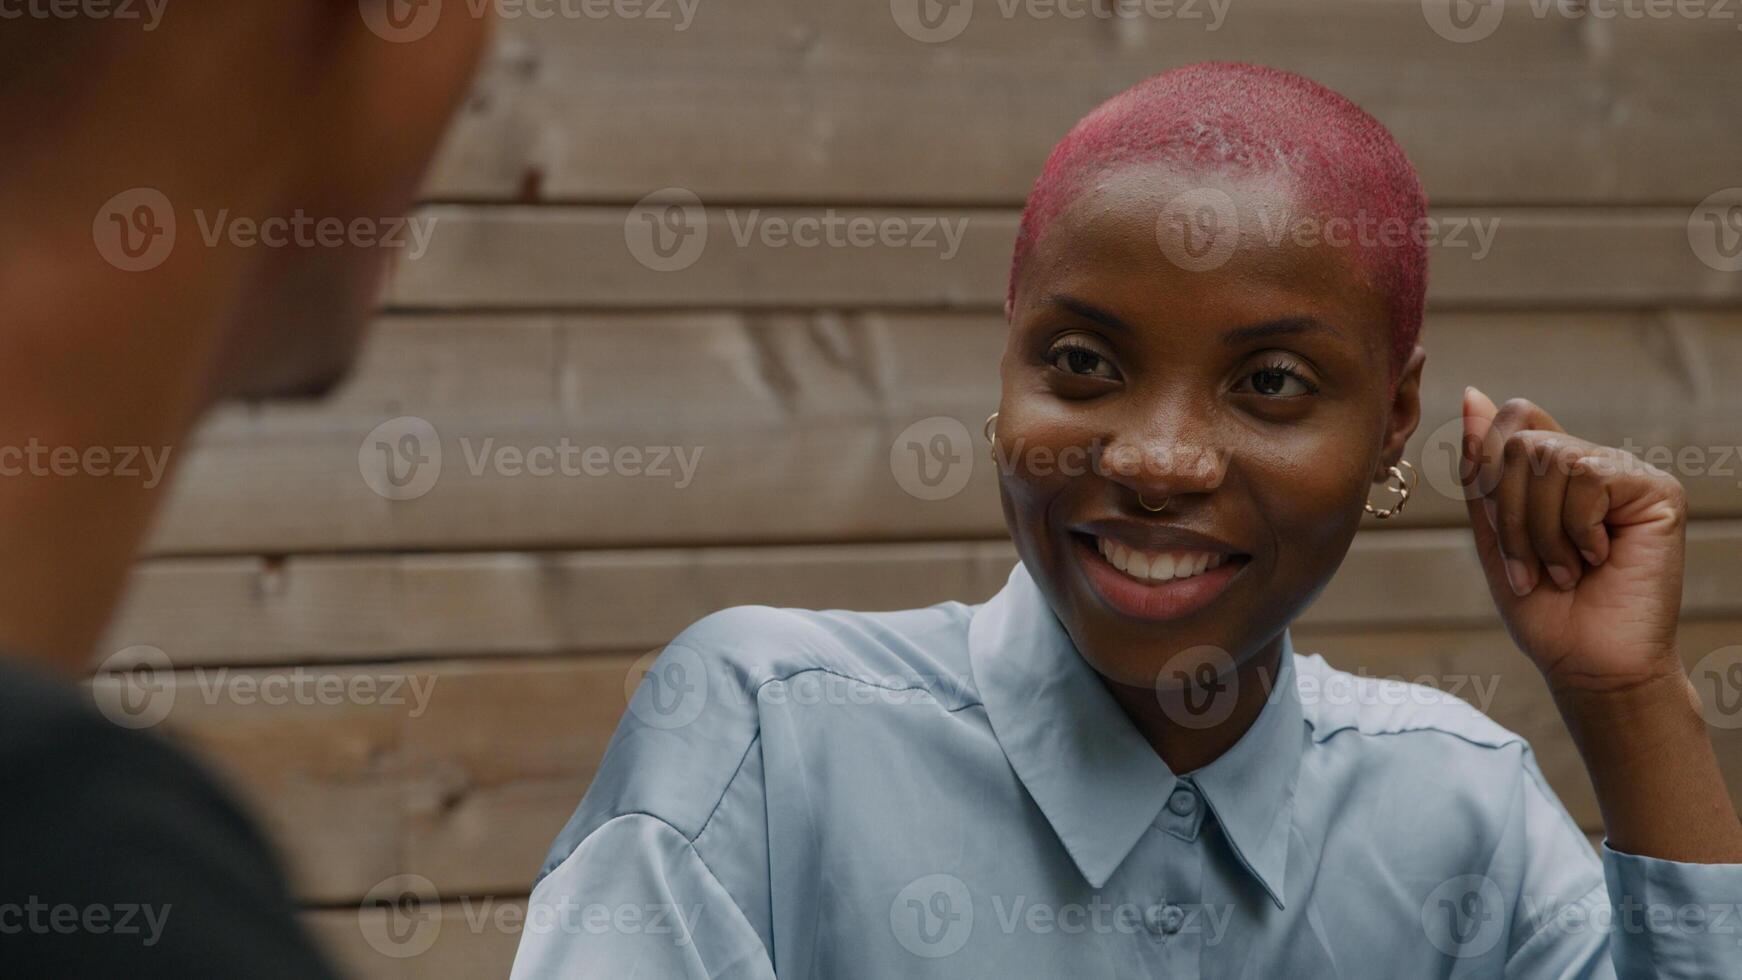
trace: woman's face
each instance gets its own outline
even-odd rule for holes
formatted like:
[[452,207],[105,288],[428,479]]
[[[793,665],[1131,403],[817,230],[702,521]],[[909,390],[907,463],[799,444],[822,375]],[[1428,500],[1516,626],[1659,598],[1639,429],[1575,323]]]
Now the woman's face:
[[[1194,676],[1202,663],[1245,664],[1317,596],[1345,555],[1374,483],[1383,481],[1418,419],[1419,347],[1400,377],[1395,399],[1388,390],[1389,327],[1382,295],[1365,283],[1352,255],[1312,234],[1307,211],[1284,179],[1268,176],[1193,178],[1156,165],[1121,169],[1099,179],[1052,221],[1027,257],[1011,307],[997,431],[1003,506],[1020,555],[1084,657],[1117,684],[1154,688],[1163,677]],[[1202,223],[1219,201],[1221,229]]]

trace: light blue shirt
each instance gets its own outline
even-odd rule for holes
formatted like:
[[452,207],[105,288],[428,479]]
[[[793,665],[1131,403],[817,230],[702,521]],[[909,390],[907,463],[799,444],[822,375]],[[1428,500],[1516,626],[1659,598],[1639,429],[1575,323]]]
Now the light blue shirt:
[[887,613],[737,607],[700,619],[662,653],[632,699],[590,789],[552,849],[533,890],[514,978],[1071,978],[1600,978],[1742,978],[1742,865],[1698,866],[1593,849],[1543,779],[1527,743],[1459,700],[1428,688],[1352,676],[1286,646],[1275,691],[1251,729],[1217,761],[1182,777],[1171,772],[1113,701],[1019,563],[994,599]]

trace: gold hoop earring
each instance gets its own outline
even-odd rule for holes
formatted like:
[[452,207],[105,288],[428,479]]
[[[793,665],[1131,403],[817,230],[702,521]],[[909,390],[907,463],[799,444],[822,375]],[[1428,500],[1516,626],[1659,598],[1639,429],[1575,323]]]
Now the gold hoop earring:
[[1171,500],[1171,496],[1165,498],[1160,506],[1151,506],[1144,499],[1140,491],[1137,496],[1140,504],[1145,510],[1154,513],[1158,513],[1166,510]]
[[983,427],[983,432],[990,446],[990,455],[994,463],[998,462],[998,455],[995,434],[995,425],[1000,413],[995,411],[987,419]]
[[1398,495],[1398,500],[1395,506],[1388,508],[1375,508],[1369,499],[1364,505],[1364,509],[1379,519],[1387,519],[1401,512],[1404,508],[1418,480],[1417,471],[1407,459],[1400,459],[1399,464],[1410,472],[1407,477],[1397,464],[1389,468],[1390,475],[1397,481],[1397,486],[1393,487],[1389,479],[1386,484],[1387,489]]

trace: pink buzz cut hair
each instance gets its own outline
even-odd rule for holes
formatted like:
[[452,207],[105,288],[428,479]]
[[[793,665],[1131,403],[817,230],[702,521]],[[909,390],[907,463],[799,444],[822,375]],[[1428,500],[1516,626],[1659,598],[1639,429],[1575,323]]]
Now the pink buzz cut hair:
[[1161,72],[1116,95],[1084,117],[1052,151],[1028,198],[1015,244],[1007,297],[1013,306],[1024,260],[1053,218],[1097,176],[1129,165],[1162,164],[1190,173],[1284,173],[1293,178],[1300,193],[1324,216],[1356,218],[1400,233],[1350,244],[1370,283],[1386,298],[1391,328],[1390,372],[1392,384],[1419,339],[1428,271],[1424,230],[1428,204],[1414,167],[1386,128],[1349,99],[1303,76],[1273,68],[1236,62],[1201,62]]

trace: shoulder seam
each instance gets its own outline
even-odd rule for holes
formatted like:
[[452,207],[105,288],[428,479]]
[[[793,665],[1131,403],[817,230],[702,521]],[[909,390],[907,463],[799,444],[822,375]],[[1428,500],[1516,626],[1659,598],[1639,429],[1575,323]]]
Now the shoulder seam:
[[[693,848],[696,842],[708,829],[730,791],[743,771],[746,761],[759,744],[761,738],[760,725],[759,723],[730,777],[726,780],[719,796],[705,818],[701,821],[694,836],[684,838]],[[670,826],[669,822],[661,820]]]
[[1517,733],[1507,732],[1507,738],[1498,741],[1480,738],[1445,728],[1431,725],[1382,731],[1365,731],[1354,725],[1344,725],[1318,736],[1318,726],[1309,720],[1308,724],[1313,728],[1316,742],[1322,744],[1345,732],[1353,732],[1358,735],[1373,738],[1379,737],[1427,733],[1444,735],[1481,748],[1498,750],[1517,745],[1528,745],[1527,741]]

